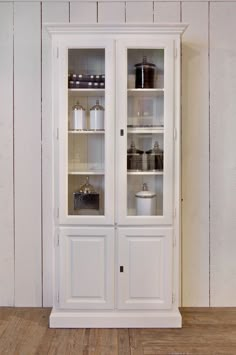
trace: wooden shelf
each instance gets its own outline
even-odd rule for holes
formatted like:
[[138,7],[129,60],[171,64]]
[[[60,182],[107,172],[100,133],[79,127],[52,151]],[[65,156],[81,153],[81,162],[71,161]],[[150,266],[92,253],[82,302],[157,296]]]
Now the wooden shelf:
[[143,176],[148,176],[163,175],[163,171],[127,171],[127,175]]
[[86,89],[68,89],[68,92],[69,96],[76,97],[80,96],[89,97],[87,96],[94,97],[103,97],[105,94],[105,89],[88,89],[84,88]]
[[133,88],[135,89],[127,89],[128,95],[129,96],[155,96],[164,95],[164,88],[146,89],[137,89]]
[[105,130],[69,130],[68,133],[71,134],[88,134],[86,135],[95,134],[104,134],[105,132]]
[[87,176],[94,175],[103,175],[106,173],[103,171],[98,171],[94,170],[92,171],[70,171],[69,170],[68,175],[89,175]]
[[144,128],[136,127],[128,128],[130,127],[127,128],[127,133],[130,134],[163,134],[164,132],[164,127],[142,127]]

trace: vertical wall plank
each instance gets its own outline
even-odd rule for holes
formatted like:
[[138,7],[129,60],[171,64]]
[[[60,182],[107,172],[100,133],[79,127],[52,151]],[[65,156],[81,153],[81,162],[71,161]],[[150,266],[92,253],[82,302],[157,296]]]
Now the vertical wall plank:
[[97,2],[70,2],[70,22],[73,23],[96,23],[97,21]]
[[98,23],[121,23],[125,22],[125,2],[98,2]]
[[41,49],[41,38],[40,3],[15,2],[15,6],[14,45],[15,43],[14,70],[15,74],[14,77],[15,99],[14,111],[15,123],[15,302],[16,306],[41,306],[42,296],[41,251]]
[[[54,231],[53,224],[54,220],[53,209],[54,205],[53,200],[53,155],[53,128],[51,102],[52,98],[51,93],[51,75],[52,71],[51,64],[51,44],[50,37],[46,29],[43,26],[42,31],[42,138],[43,142],[42,151],[42,194],[43,198],[42,202],[43,206],[43,306],[47,307],[52,305],[52,290],[53,278],[52,273],[53,267],[52,263],[53,247],[53,239]],[[42,5],[42,23],[58,22],[56,23],[69,23],[69,2],[44,2]]]
[[211,141],[210,152],[210,204],[211,260],[210,268],[211,272],[211,297],[210,302],[211,306],[236,306],[236,264],[235,260],[236,242],[236,219],[235,215],[236,197],[236,151],[235,147],[236,125],[236,70],[236,24],[235,20],[236,8],[236,2],[222,2],[210,4],[210,82],[211,96],[210,119],[210,137]]
[[0,306],[14,306],[14,235],[13,196],[13,3],[0,3],[0,79],[0,95],[1,99],[0,110],[0,246]]
[[152,23],[153,21],[153,2],[151,1],[144,1],[136,2],[131,1],[133,2],[127,2],[126,5],[126,22],[129,23]]
[[208,64],[208,3],[198,3],[182,2],[182,22],[190,24],[183,37],[182,54],[182,170],[182,195],[183,199],[182,212],[182,298],[183,306],[209,306],[209,131]]
[[180,2],[154,2],[154,22],[180,22]]

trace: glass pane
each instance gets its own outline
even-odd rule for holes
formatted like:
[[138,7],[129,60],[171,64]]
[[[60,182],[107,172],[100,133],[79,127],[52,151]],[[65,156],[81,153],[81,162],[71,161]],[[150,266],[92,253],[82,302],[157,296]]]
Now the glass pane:
[[105,171],[105,87],[105,49],[69,49],[68,54],[68,215],[104,215],[104,197],[105,191],[104,187]]
[[128,49],[127,60],[128,60],[127,99],[127,167],[127,215],[132,216],[152,216],[163,215],[163,190],[164,168],[164,49]]

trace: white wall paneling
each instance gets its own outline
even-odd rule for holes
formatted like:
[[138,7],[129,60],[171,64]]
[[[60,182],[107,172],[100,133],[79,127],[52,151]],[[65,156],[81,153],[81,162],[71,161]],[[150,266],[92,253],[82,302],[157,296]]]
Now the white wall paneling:
[[210,236],[211,256],[210,260],[211,280],[210,286],[211,294],[211,298],[210,302],[212,306],[235,306],[236,300],[236,264],[235,260],[236,240],[236,220],[235,216],[236,196],[236,155],[235,151],[236,113],[236,102],[235,98],[236,88],[236,74],[235,70],[236,62],[236,24],[235,20],[236,8],[236,3],[213,3],[210,7],[210,80],[211,96],[210,119],[210,138],[211,142],[210,159],[210,195],[211,199],[210,210]]
[[183,158],[182,171],[182,196],[183,200],[182,207],[182,297],[184,306],[209,306],[209,121],[208,54],[208,3],[190,3],[182,2],[182,21],[190,24],[183,37],[182,52],[182,154]]
[[[42,207],[43,247],[43,306],[50,306],[52,303],[52,244],[53,230],[52,226],[53,214],[53,186],[52,181],[53,177],[52,154],[52,130],[51,95],[51,82],[50,78],[51,74],[51,44],[49,35],[44,27],[42,29],[42,143]],[[51,2],[51,3],[42,3],[42,23],[53,22],[58,22],[69,23],[69,2]]]
[[154,3],[151,1],[142,1],[138,2],[127,2],[126,5],[126,22],[129,23],[152,23],[153,21],[153,11]]
[[154,22],[180,22],[180,2],[154,2]]
[[86,2],[84,1],[80,2],[72,1],[74,2],[70,2],[70,22],[73,23],[96,23],[97,21],[97,3],[96,1],[90,2]]
[[101,23],[121,23],[125,22],[125,2],[120,1],[122,2],[115,2],[117,3],[109,2],[98,2],[98,22]]
[[13,3],[0,3],[0,79],[0,95],[1,99],[0,112],[0,286],[0,304],[6,306],[12,306],[14,303],[14,227],[13,204]]
[[19,2],[14,4],[14,96],[15,100],[14,107],[14,113],[15,129],[14,133],[15,143],[15,306],[40,306],[42,302],[41,246],[41,36],[40,3],[21,3]]

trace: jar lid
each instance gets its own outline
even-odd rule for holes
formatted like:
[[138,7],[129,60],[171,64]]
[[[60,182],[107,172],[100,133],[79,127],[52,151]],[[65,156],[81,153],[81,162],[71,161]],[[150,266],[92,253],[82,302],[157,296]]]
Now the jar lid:
[[147,67],[156,68],[156,65],[152,63],[147,62],[147,57],[145,56],[144,55],[143,60],[141,63],[138,63],[134,65],[136,68],[141,66],[142,67]]
[[136,197],[143,198],[152,198],[156,196],[156,193],[149,191],[148,188],[147,183],[143,183],[143,186],[142,191],[139,192],[135,194]]
[[72,110],[81,110],[85,111],[85,110],[82,105],[81,106],[77,100],[76,104],[72,107]]
[[104,111],[105,110],[104,107],[99,104],[99,100],[96,100],[96,105],[94,105],[91,109],[90,107],[90,111],[94,110],[99,111]]
[[81,193],[87,194],[96,193],[94,188],[89,182],[89,177],[86,177],[86,182],[80,186],[79,191]]
[[154,147],[150,150],[146,151],[147,154],[159,155],[163,155],[163,150],[160,149],[158,141],[157,140],[154,144]]
[[127,150],[127,153],[130,154],[137,154],[139,155],[144,153],[143,151],[138,149],[135,147],[135,144],[132,140],[130,148]]

